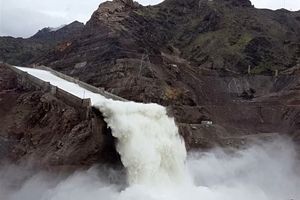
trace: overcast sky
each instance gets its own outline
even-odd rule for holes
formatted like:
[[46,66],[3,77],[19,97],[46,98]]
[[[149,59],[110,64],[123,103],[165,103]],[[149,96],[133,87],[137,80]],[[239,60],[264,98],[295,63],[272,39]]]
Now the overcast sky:
[[[70,23],[76,20],[83,22],[86,22],[90,17],[93,12],[103,0],[0,0],[0,36],[28,37],[44,27],[56,27]],[[293,10],[300,10],[300,0],[252,0],[252,3],[258,8],[262,8],[277,9],[285,7],[286,9]],[[163,0],[138,0],[138,2],[144,5],[157,4]]]

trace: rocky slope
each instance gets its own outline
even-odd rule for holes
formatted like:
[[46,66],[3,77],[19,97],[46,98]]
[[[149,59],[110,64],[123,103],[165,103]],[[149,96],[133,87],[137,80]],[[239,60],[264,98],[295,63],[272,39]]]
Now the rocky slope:
[[[299,13],[282,10],[275,11],[255,9],[249,1],[231,0],[226,1],[222,0],[206,1],[187,0],[183,1],[175,0],[166,0],[160,5],[149,7],[143,7],[131,1],[114,0],[115,1],[102,4],[94,13],[87,24],[81,37],[77,38],[69,48],[67,53],[54,52],[52,57],[47,56],[41,59],[42,63],[61,67],[60,56],[68,59],[67,66],[72,68],[77,60],[74,53],[79,54],[82,60],[89,61],[87,66],[104,64],[122,58],[142,59],[143,55],[148,56],[151,64],[162,65],[164,60],[180,61],[190,65],[198,71],[211,71],[232,74],[242,74],[247,72],[250,65],[252,73],[273,75],[275,70],[283,71],[299,64],[299,57],[300,49],[299,44],[300,28]],[[170,59],[170,55],[177,59]]]

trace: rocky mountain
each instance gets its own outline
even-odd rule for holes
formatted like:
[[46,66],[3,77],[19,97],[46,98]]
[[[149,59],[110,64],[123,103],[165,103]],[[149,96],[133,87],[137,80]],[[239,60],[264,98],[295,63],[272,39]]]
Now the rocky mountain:
[[[141,59],[143,54],[153,57],[165,58],[164,54],[168,54],[186,62],[200,71],[209,71],[233,74],[246,74],[250,66],[252,73],[271,75],[276,70],[283,71],[295,67],[299,64],[299,36],[300,28],[299,13],[282,10],[273,11],[255,9],[248,0],[215,0],[211,1],[203,0],[187,0],[183,1],[173,0],[167,0],[157,6],[143,7],[131,1],[114,0],[116,1],[101,4],[87,24],[83,33],[68,50],[75,48],[91,66],[98,62],[115,60],[123,57]],[[59,51],[51,57],[46,56],[40,60],[49,65],[55,61],[59,66]],[[77,60],[72,55],[72,51],[62,55],[67,56],[72,68]],[[90,47],[91,52],[87,53],[86,47]],[[94,61],[95,55],[99,58]],[[98,44],[102,44],[100,48]]]
[[[60,37],[44,29],[28,40],[8,38],[1,38],[0,41],[11,41],[0,46],[3,61],[12,63],[45,65],[98,87],[102,87],[111,92],[127,99],[142,102],[154,102],[167,106],[174,116],[189,148],[209,148],[215,145],[238,145],[246,138],[259,135],[264,136],[279,134],[289,134],[299,142],[300,111],[299,107],[300,81],[299,77],[300,67],[300,13],[283,10],[274,11],[254,8],[249,0],[167,0],[156,6],[142,6],[131,0],[113,0],[101,4],[84,27],[79,25],[75,35]],[[29,48],[25,42],[30,41],[48,41],[51,38],[61,38],[49,46],[43,44],[39,47]],[[214,122],[210,127],[202,123],[207,120]]]
[[30,40],[35,41],[47,42],[52,43],[56,43],[60,42],[77,37],[80,34],[84,27],[84,24],[80,22],[76,21],[73,22],[69,24],[56,28],[52,28],[48,27],[38,31],[36,34],[29,38]]
[[83,29],[84,24],[77,21],[65,26],[60,29],[53,31],[49,28],[45,28],[39,31],[31,37],[26,39],[21,38],[5,37],[0,37],[0,61],[10,63],[17,65],[24,65],[32,63],[35,59],[43,55],[46,55],[48,51],[49,51],[56,47],[59,43],[68,39],[74,38],[80,34]]

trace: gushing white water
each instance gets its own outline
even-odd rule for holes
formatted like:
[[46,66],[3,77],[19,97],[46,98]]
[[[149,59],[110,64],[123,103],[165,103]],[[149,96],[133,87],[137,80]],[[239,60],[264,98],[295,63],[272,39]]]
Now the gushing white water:
[[136,184],[157,185],[168,185],[180,183],[184,181],[184,164],[186,156],[185,144],[178,134],[178,129],[173,118],[168,117],[165,108],[156,104],[140,104],[132,102],[119,102],[110,100],[103,102],[95,103],[94,106],[98,108],[105,115],[105,120],[112,131],[114,137],[118,138],[118,142],[117,149],[121,156],[122,162],[128,171],[128,180],[130,185]]
[[127,170],[128,176],[128,183],[131,185],[139,184],[148,185],[168,185],[179,184],[183,182],[185,177],[184,173],[184,164],[186,157],[186,152],[184,142],[180,137],[174,119],[168,116],[165,108],[156,104],[144,104],[140,103],[115,101],[104,97],[96,93],[86,90],[78,85],[60,78],[47,71],[37,69],[18,67],[18,68],[35,76],[81,98],[84,93],[86,98],[91,98],[92,106],[99,109],[103,113],[105,120],[112,131],[113,136],[118,139],[117,149],[121,157],[122,162]]

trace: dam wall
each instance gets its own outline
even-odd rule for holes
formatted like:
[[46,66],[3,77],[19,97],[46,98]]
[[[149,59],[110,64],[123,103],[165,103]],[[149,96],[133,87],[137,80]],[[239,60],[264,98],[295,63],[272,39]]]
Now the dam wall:
[[34,68],[43,70],[48,71],[55,75],[57,75],[56,76],[73,83],[77,84],[83,88],[92,92],[95,93],[99,94],[109,99],[111,99],[119,101],[127,101],[127,100],[118,96],[113,94],[106,91],[102,88],[98,88],[89,84],[86,83],[74,78],[57,71],[54,70],[48,67],[44,66],[35,66]]
[[[19,86],[24,88],[37,90],[41,90],[45,92],[49,92],[57,98],[62,100],[69,105],[78,108],[84,108],[91,107],[91,99],[83,99],[76,96],[51,84],[40,79],[36,77],[13,66],[6,64],[10,69],[16,73],[18,81]],[[34,68],[43,70],[48,71],[60,78],[79,85],[81,87],[92,92],[97,93],[107,98],[120,101],[128,101],[125,99],[110,93],[106,91],[102,88],[98,88],[94,86],[88,84],[79,80],[56,71],[52,69],[45,66],[35,66]]]
[[34,76],[15,67],[10,65],[6,65],[16,74],[17,78],[17,81],[19,86],[25,89],[29,89],[42,91],[46,93],[48,92],[68,105],[73,107],[81,111],[82,115],[81,118],[83,119],[87,119],[90,114],[91,106],[91,100],[89,99],[82,99],[64,90],[60,89],[60,88],[50,84],[50,82],[46,82]]
[[[91,107],[90,99],[81,99],[68,93],[66,89],[62,85],[57,87],[53,86],[58,84],[52,79],[44,79],[43,76],[37,76],[39,73],[31,75],[31,71],[25,72],[26,70],[5,64],[0,64],[0,93],[1,106],[2,136],[0,136],[0,159],[13,163],[25,160],[29,160],[34,168],[39,168],[47,170],[74,170],[92,166],[96,164],[103,163],[114,166],[121,166],[121,161],[115,147],[115,141],[105,121],[101,112],[95,108]],[[52,85],[46,81],[51,81]],[[21,145],[23,150],[19,150]],[[40,79],[33,76],[41,77]]]

